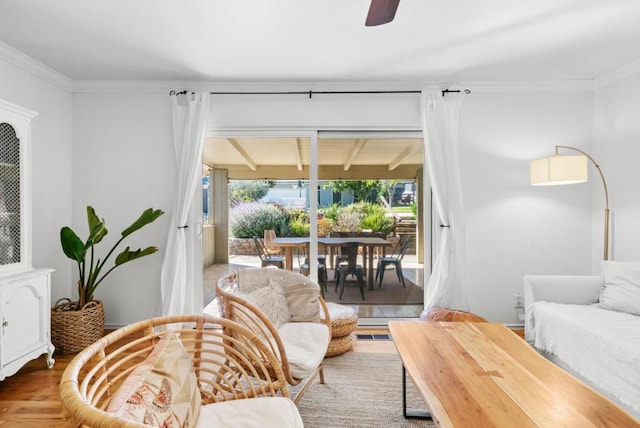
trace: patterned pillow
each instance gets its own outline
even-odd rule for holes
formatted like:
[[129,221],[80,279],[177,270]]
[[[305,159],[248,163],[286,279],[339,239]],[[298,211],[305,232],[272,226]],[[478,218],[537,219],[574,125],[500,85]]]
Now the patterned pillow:
[[108,412],[114,413],[119,417],[156,427],[191,427],[196,426],[200,411],[201,397],[191,358],[175,333],[167,332],[164,336],[156,345],[153,351],[145,361],[135,368],[115,394],[107,409]]

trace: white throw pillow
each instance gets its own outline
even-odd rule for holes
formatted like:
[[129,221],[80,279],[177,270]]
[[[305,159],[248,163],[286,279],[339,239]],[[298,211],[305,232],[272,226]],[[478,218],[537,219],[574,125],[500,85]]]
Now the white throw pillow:
[[287,300],[282,287],[278,284],[270,284],[249,293],[242,293],[239,295],[260,310],[274,325],[278,329],[284,324],[290,321],[290,313]]
[[600,303],[604,308],[640,315],[640,262],[632,262],[602,261],[602,273],[603,285],[600,294]]

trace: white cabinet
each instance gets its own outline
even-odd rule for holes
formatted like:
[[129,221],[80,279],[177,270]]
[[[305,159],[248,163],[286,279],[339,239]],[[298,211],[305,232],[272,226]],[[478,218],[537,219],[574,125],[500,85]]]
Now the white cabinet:
[[47,365],[52,368],[54,361],[52,357],[54,349],[50,339],[50,275],[52,271],[48,269],[34,269],[28,271],[0,277],[0,380],[15,373],[27,362],[47,352]]
[[54,348],[51,343],[50,310],[50,280],[52,269],[36,269],[32,268],[31,245],[31,205],[30,156],[31,120],[37,113],[8,102],[0,100],[0,380],[15,373],[27,362],[47,352],[47,366],[53,366],[52,356]]

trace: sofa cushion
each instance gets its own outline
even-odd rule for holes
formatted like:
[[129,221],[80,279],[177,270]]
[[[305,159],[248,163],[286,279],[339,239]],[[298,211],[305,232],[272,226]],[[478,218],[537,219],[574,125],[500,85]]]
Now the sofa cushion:
[[614,310],[626,312],[640,316],[640,262],[632,262],[602,261],[602,271],[603,283],[600,295],[600,302],[603,307]]
[[291,322],[282,326],[278,331],[278,333],[284,345],[292,376],[298,379],[306,378],[310,374],[320,365],[327,351],[330,338],[328,327],[324,324],[317,323]]
[[640,373],[638,369],[640,362],[640,317],[628,313],[603,309],[599,304],[589,305],[562,304],[539,301],[531,305],[531,314],[535,328],[535,347],[555,356],[571,370],[630,409],[635,414],[640,415]]
[[107,411],[129,420],[157,427],[192,427],[196,425],[199,416],[201,405],[201,397],[191,358],[174,332],[168,332],[158,342],[149,356],[131,372],[125,381],[114,395],[108,407]]
[[208,404],[202,407],[197,428],[219,428],[223,427],[246,428],[261,428],[268,427],[291,428],[303,428],[303,423],[297,408],[290,399],[282,397],[261,397],[257,398],[241,399]]

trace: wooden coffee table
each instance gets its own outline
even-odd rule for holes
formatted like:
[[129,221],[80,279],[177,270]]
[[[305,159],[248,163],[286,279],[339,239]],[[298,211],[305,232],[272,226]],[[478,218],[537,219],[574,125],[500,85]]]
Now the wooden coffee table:
[[540,355],[523,340],[502,324],[495,323],[439,322],[423,322],[389,321],[390,332],[405,369],[428,408],[430,415],[441,427],[640,427],[640,423],[620,407],[553,364]]

